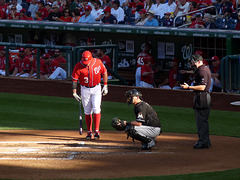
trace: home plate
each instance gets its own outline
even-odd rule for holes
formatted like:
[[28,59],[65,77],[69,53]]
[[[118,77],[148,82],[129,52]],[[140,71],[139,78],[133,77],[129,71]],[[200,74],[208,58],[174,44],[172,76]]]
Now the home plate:
[[239,106],[240,106],[240,101],[236,101],[234,102],[229,103],[232,105]]

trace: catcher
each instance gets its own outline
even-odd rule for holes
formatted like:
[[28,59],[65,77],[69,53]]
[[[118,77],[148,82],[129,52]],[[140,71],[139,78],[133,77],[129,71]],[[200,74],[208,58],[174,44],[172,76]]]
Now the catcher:
[[157,114],[150,105],[142,100],[142,94],[138,91],[135,89],[126,92],[125,97],[126,95],[128,104],[134,104],[134,112],[136,116],[136,120],[132,121],[124,121],[117,118],[112,119],[112,126],[117,130],[121,131],[125,130],[126,134],[127,132],[127,137],[131,137],[142,142],[142,150],[148,150],[155,146],[156,141],[155,138],[159,135],[160,135],[161,130],[161,126],[160,121],[157,116]]

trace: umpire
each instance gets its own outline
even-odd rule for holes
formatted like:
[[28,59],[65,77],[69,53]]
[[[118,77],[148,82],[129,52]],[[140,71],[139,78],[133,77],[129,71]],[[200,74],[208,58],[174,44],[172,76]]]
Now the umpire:
[[199,137],[198,142],[192,147],[195,149],[203,149],[208,148],[212,145],[211,144],[209,137],[209,127],[208,118],[210,113],[211,99],[209,92],[209,91],[211,84],[211,73],[208,67],[206,67],[203,63],[203,57],[197,54],[195,55],[191,55],[193,56],[189,59],[192,67],[195,71],[193,86],[190,86],[186,83],[180,86],[184,89],[189,89],[194,91],[193,107],[196,121],[198,135]]

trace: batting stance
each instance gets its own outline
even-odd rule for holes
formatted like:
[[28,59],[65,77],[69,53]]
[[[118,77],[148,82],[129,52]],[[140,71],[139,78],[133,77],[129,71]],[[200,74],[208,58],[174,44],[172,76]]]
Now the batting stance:
[[155,146],[156,141],[155,138],[159,135],[160,135],[161,130],[161,126],[160,121],[157,116],[157,114],[151,106],[147,103],[142,100],[142,94],[138,91],[135,89],[126,92],[125,96],[126,94],[128,104],[134,104],[134,112],[136,116],[136,120],[134,121],[124,121],[117,118],[112,119],[112,125],[115,129],[120,131],[124,129],[127,134],[129,138],[129,136],[131,137],[142,142],[142,150],[148,150]]
[[[82,100],[83,108],[84,108],[85,118],[88,132],[86,138],[87,139],[91,139],[93,138],[92,129],[92,113],[94,113],[94,122],[95,128],[94,135],[94,139],[98,139],[100,138],[99,133],[100,133],[99,129],[100,127],[101,113],[100,114],[101,108],[100,109],[101,104],[102,95],[105,96],[108,92],[107,82],[108,78],[107,71],[101,60],[96,58],[93,58],[91,53],[90,51],[86,51],[84,52],[83,52],[81,61],[75,65],[72,75],[73,87],[73,94],[74,98],[78,101]],[[79,81],[81,89],[81,96],[77,96],[77,81]],[[101,84],[100,86],[101,79],[101,75],[103,76],[103,80],[104,84],[102,91],[101,90]]]
[[197,126],[197,130],[199,138],[197,143],[192,147],[195,149],[201,149],[208,148],[212,145],[211,144],[209,137],[209,129],[208,118],[210,113],[211,99],[209,92],[209,91],[211,84],[211,73],[208,67],[203,64],[203,57],[197,54],[193,55],[190,59],[191,65],[195,71],[194,81],[194,85],[190,86],[186,83],[180,86],[184,89],[189,89],[194,90],[194,94],[193,105],[194,112]]

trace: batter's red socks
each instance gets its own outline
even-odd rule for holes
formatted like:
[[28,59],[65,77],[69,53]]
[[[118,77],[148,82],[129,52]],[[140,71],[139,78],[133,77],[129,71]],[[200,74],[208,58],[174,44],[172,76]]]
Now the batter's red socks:
[[94,114],[94,121],[95,127],[95,131],[99,132],[100,122],[101,118],[101,114],[99,112],[98,114]]
[[85,119],[87,128],[87,130],[92,132],[92,115],[91,114],[89,115],[85,115]]

